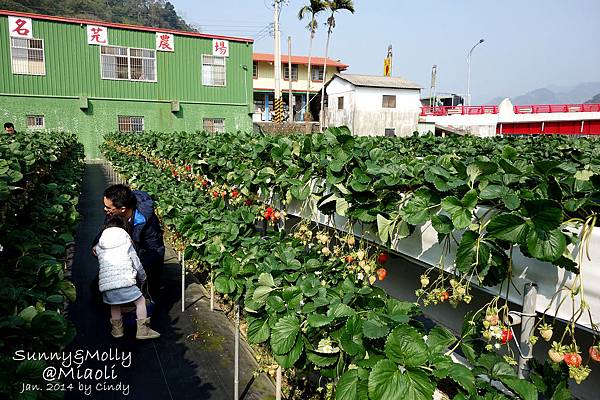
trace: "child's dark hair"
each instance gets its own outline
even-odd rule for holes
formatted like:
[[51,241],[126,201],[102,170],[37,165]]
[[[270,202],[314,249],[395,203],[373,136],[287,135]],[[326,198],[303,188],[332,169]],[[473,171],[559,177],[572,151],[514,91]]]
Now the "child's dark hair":
[[108,217],[108,218],[105,222],[103,229],[103,230],[112,227],[117,227],[123,229],[129,234],[131,234],[130,229],[130,225],[125,219],[125,218],[120,215],[115,215]]

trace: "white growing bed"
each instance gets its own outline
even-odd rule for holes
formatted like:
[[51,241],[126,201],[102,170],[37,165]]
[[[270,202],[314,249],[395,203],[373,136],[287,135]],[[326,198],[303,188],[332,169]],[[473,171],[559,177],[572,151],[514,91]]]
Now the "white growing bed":
[[[571,287],[576,281],[576,274],[548,263],[525,257],[517,248],[513,253],[513,282],[522,294],[525,283],[533,282],[538,285],[538,292],[536,300],[536,310],[551,317],[556,314],[557,318],[568,321],[572,315],[573,302],[576,310],[580,307],[580,296],[576,296],[574,303],[571,299],[570,291],[563,291],[552,300],[555,293],[563,287]],[[585,312],[577,322],[578,327],[588,330],[592,330],[592,321],[596,322],[600,321],[600,228],[594,228],[589,247],[589,260],[584,254],[582,266],[582,273],[585,297],[590,312]],[[416,229],[414,233],[408,237],[398,241],[391,249],[397,252],[430,266],[438,266],[442,255],[442,246],[438,244],[436,231],[429,222]],[[310,203],[303,212],[300,202],[293,202],[286,207],[286,213],[304,218],[345,231],[348,219],[335,214],[333,219],[319,212],[314,202]],[[372,242],[381,243],[377,235],[369,232],[363,232],[359,224],[355,224],[353,233]],[[445,256],[444,269],[448,271],[452,270],[457,246],[453,241],[449,253]],[[516,304],[522,305],[523,301],[522,295],[511,287],[508,300]],[[492,294],[498,294],[498,287],[479,287],[483,290]],[[563,301],[557,314],[557,305]],[[593,318],[590,322],[590,313]],[[570,249],[573,253],[576,249]]]

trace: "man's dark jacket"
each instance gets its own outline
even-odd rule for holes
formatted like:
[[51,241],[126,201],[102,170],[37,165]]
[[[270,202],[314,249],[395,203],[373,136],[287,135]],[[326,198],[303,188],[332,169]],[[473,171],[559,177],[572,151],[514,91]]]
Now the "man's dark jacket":
[[[158,219],[154,211],[154,203],[150,196],[146,192],[135,190],[133,192],[137,200],[137,205],[132,218],[132,232],[131,236],[139,258],[146,272],[157,269],[163,266],[164,260],[165,248],[163,240],[163,233]],[[100,232],[94,241],[92,246],[96,245],[100,237],[102,232]]]

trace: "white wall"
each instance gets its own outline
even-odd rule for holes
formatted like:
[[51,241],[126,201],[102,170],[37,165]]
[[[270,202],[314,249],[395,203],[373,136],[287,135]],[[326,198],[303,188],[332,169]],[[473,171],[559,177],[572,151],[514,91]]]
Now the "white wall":
[[[396,136],[408,136],[417,130],[418,119],[421,107],[419,90],[357,87],[341,79],[337,78],[331,82],[327,88],[329,107],[327,111],[327,122],[329,126],[339,126],[344,125],[348,126],[354,135],[364,136],[369,135],[384,135],[386,127],[395,129]],[[383,95],[396,95],[396,108],[382,108]],[[337,110],[338,98],[344,96],[344,110]]]
[[[355,86],[346,81],[336,78],[328,85],[326,90],[328,95],[328,102],[329,106],[327,110],[327,116],[328,126],[347,126],[354,133],[353,128],[354,124],[355,96]],[[344,97],[344,108],[341,110],[338,109],[338,100],[340,97]]]

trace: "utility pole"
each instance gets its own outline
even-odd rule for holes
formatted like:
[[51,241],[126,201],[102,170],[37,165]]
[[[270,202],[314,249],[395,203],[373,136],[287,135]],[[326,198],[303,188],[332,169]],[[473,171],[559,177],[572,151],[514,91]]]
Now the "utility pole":
[[432,111],[434,112],[435,108],[433,107],[437,106],[436,95],[436,85],[437,69],[437,65],[434,64],[432,67],[431,76],[431,81],[429,99],[429,107],[430,105]]
[[291,36],[288,36],[288,69],[289,87],[288,110],[288,122],[293,122],[294,120],[293,96],[292,89],[292,71],[291,40]]
[[275,99],[274,103],[275,109],[275,122],[280,124],[283,120],[283,103],[281,89],[281,56],[280,41],[279,18],[279,8],[281,0],[274,0],[274,29],[275,33],[274,54],[275,58],[274,63],[275,89],[274,93]]

